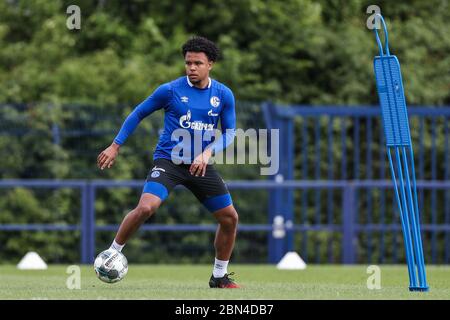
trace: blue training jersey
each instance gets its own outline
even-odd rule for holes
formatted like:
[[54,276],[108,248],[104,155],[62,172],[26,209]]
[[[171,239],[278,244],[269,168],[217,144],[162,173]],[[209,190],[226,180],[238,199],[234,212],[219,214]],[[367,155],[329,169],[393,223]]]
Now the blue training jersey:
[[[232,91],[223,84],[211,78],[207,87],[202,89],[196,87],[189,81],[188,77],[184,76],[160,86],[146,99],[135,108],[126,119],[114,140],[114,142],[120,145],[124,144],[129,135],[131,135],[142,120],[156,110],[164,109],[165,113],[164,122],[164,129],[160,137],[154,153],[154,159],[162,158],[171,159],[175,158],[189,164],[196,156],[207,148],[212,148],[214,154],[222,150],[234,141],[236,124],[235,103]],[[219,118],[221,125],[221,134],[218,138],[214,133],[218,126]],[[184,135],[189,133],[189,139]],[[180,133],[177,129],[185,130]]]

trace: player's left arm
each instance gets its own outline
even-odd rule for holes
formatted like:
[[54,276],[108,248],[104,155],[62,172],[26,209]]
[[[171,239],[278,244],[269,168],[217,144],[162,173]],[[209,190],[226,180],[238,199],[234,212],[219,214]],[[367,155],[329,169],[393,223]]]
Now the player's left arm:
[[229,89],[224,96],[226,97],[224,107],[221,112],[220,117],[221,123],[222,135],[209,146],[208,146],[207,150],[211,150],[212,155],[216,154],[221,151],[226,149],[234,140],[236,132],[236,123],[235,100],[233,94]]
[[199,175],[204,176],[206,171],[207,165],[211,156],[222,150],[226,149],[234,140],[236,132],[236,124],[235,101],[233,94],[231,90],[227,90],[224,95],[224,106],[220,114],[221,127],[222,135],[217,139],[205,149],[203,153],[196,157],[190,167],[190,173],[197,176]]

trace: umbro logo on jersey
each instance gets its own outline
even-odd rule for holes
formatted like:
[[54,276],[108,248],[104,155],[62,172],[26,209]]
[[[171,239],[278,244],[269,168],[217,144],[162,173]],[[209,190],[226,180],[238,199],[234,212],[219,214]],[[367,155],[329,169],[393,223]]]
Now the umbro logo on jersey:
[[218,113],[213,113],[213,110],[212,109],[208,111],[208,116],[211,116],[215,117],[219,115]]
[[153,169],[152,167],[152,171],[160,171],[165,172],[165,169],[161,168],[158,168],[156,165]]
[[187,96],[183,96],[179,99],[181,99],[181,102],[186,103],[188,103],[189,98]]

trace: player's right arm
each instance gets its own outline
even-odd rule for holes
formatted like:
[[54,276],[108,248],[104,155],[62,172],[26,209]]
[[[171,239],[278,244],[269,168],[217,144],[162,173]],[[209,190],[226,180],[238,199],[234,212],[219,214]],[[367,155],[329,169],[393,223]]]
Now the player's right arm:
[[164,84],[159,87],[146,99],[135,108],[128,116],[124,122],[119,132],[111,145],[101,152],[97,158],[97,164],[100,169],[109,168],[113,165],[119,152],[120,146],[124,144],[126,140],[134,131],[142,120],[156,110],[167,107],[170,101],[171,93],[169,84]]

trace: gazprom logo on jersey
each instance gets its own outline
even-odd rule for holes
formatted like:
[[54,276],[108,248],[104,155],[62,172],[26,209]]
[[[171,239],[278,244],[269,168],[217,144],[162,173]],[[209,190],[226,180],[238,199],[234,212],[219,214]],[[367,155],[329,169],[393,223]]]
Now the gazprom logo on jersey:
[[204,123],[200,121],[191,121],[191,112],[192,111],[188,110],[186,115],[181,116],[179,120],[179,123],[182,128],[189,129],[189,128],[195,130],[205,130],[209,131],[214,130],[214,124],[210,124]]

